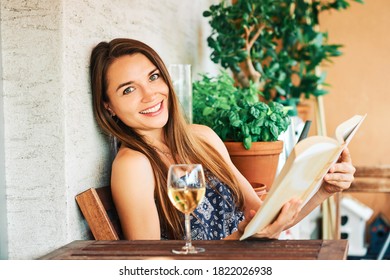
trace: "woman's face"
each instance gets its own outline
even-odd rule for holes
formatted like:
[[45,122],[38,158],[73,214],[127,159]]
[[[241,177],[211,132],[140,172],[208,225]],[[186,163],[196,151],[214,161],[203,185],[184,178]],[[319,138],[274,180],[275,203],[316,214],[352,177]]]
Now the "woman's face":
[[168,103],[169,89],[156,66],[145,56],[140,53],[130,55],[126,55],[116,59],[108,68],[107,75],[108,86],[107,91],[109,102],[105,104],[106,108],[114,113],[120,120],[140,133],[146,134],[150,131],[161,128],[167,123],[168,117]]

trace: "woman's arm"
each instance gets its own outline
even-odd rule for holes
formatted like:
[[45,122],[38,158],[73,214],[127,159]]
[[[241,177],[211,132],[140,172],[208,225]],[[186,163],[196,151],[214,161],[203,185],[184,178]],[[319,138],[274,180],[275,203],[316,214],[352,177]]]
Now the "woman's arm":
[[160,239],[160,226],[157,209],[154,199],[154,175],[149,161],[145,156],[138,152],[123,147],[118,153],[113,163],[112,169],[111,186],[113,198],[121,224],[125,239],[133,240],[138,239]]

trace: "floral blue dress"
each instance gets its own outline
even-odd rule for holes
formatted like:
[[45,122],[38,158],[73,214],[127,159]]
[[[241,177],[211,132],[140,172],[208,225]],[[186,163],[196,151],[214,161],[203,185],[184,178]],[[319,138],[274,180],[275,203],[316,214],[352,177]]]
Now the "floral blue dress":
[[205,197],[191,215],[190,221],[191,223],[191,236],[193,240],[218,240],[226,237],[234,232],[238,230],[238,225],[244,218],[243,212],[236,207],[234,201],[233,196],[229,188],[221,182],[209,171],[205,170],[206,181],[208,182],[206,189]]

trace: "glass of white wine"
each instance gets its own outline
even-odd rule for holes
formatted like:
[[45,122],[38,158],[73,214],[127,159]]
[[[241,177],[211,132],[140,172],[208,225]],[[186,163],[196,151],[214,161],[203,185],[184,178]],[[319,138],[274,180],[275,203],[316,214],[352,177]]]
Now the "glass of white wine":
[[178,164],[176,165],[171,165],[169,169],[167,182],[168,184],[168,194],[171,201],[174,206],[185,215],[185,228],[186,242],[185,246],[178,250],[172,250],[173,253],[180,254],[193,254],[202,252],[206,249],[193,246],[191,240],[190,215],[196,208],[202,200],[205,194],[205,181],[204,172],[201,164]]

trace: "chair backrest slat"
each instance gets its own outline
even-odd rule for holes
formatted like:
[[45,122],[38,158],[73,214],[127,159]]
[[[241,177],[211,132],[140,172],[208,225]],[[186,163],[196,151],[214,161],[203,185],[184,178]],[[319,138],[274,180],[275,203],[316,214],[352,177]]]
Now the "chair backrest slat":
[[119,221],[111,195],[110,187],[104,187],[100,188],[90,188],[76,196],[76,200],[90,228],[93,235],[96,240],[119,240],[121,236]]

